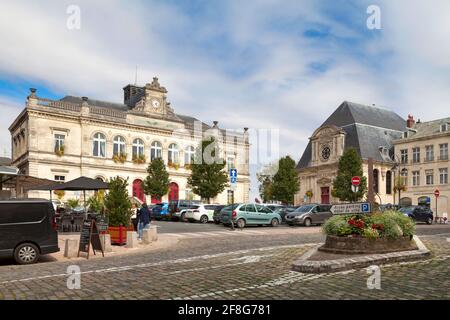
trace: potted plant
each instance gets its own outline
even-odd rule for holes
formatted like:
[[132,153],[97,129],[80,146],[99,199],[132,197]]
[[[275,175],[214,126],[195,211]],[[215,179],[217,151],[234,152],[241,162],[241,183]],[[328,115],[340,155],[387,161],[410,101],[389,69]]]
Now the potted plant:
[[132,158],[133,163],[138,164],[144,164],[146,162],[146,158],[144,154],[141,154],[137,155],[133,155],[133,160]]
[[55,153],[56,155],[61,157],[62,156],[63,156],[65,151],[65,147],[66,146],[63,145],[59,146],[59,147],[55,149]]
[[114,244],[122,245],[126,244],[127,235],[126,235],[127,231],[133,231],[133,227],[131,223],[131,202],[127,190],[128,180],[117,177],[110,180],[109,185],[109,193],[105,196],[104,204],[109,222],[109,226],[108,231],[111,237],[111,243]]
[[125,163],[125,162],[127,159],[127,154],[124,152],[122,152],[118,154],[114,154],[112,160],[116,163]]
[[312,199],[313,195],[313,194],[312,190],[308,190],[309,191],[306,191],[305,195],[309,198],[307,199]]
[[168,167],[173,169],[178,170],[180,166],[179,163],[174,163],[176,162],[169,161],[168,163]]

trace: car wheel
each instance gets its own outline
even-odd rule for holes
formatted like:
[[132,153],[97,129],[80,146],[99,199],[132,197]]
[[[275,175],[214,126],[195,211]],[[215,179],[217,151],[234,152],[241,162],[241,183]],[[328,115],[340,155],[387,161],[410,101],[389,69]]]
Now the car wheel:
[[304,226],[309,227],[311,226],[311,219],[310,218],[306,218],[304,222]]
[[433,220],[431,217],[427,219],[426,223],[429,225],[433,224]]
[[271,220],[271,225],[272,227],[276,227],[280,224],[279,223],[278,219],[275,218]]
[[246,223],[244,219],[239,219],[237,222],[237,227],[242,229],[243,228],[245,227]]
[[206,224],[208,221],[208,217],[206,215],[202,215],[204,216],[201,216],[200,221],[202,224]]
[[185,213],[182,213],[180,217],[180,221],[183,222],[187,221],[185,219]]
[[39,258],[39,249],[33,244],[29,243],[25,243],[20,245],[15,249],[14,254],[14,258],[17,263],[22,265],[27,264],[31,264],[36,263]]

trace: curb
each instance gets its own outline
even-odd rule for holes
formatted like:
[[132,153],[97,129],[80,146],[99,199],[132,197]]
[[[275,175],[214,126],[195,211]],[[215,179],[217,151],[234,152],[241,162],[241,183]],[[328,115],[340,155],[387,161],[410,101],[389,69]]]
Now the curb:
[[314,254],[315,254],[320,246],[317,246],[307,252],[292,264],[292,270],[295,271],[305,273],[327,273],[345,271],[357,268],[364,268],[373,265],[377,265],[388,264],[398,262],[413,261],[426,259],[431,255],[430,251],[417,236],[412,236],[419,250],[412,250],[380,254],[365,255],[352,258],[346,258],[333,260],[315,261],[307,260]]

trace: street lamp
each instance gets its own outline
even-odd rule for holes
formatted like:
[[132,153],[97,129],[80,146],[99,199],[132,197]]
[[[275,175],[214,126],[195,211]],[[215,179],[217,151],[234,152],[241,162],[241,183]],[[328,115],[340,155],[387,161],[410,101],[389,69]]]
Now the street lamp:
[[[397,187],[397,178],[400,183],[401,183],[401,162],[399,158],[395,153],[393,156],[394,165],[391,169],[394,173],[395,178],[394,179],[394,198],[395,196],[395,191]],[[401,188],[398,188],[399,195],[398,206],[400,209],[401,192]],[[395,170],[397,170],[397,175],[395,175]],[[394,201],[395,203],[395,198]]]

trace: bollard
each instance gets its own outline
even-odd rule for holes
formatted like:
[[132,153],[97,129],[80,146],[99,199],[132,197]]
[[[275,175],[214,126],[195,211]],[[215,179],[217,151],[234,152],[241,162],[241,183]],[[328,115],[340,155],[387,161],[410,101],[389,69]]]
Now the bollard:
[[104,252],[112,252],[111,239],[111,238],[110,234],[101,234],[100,237],[101,244]]
[[78,240],[74,239],[67,239],[66,238],[65,243],[64,257],[69,258],[73,258],[78,256]]
[[127,239],[126,248],[136,248],[138,246],[137,233],[133,231],[128,231],[127,234]]

